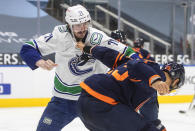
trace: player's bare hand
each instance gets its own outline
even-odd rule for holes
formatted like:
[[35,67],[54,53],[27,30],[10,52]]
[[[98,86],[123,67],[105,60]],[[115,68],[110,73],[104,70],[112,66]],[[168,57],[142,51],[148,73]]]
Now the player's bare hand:
[[85,46],[86,45],[82,42],[77,42],[76,47],[83,51],[83,49]]
[[160,81],[156,81],[156,82],[152,84],[152,88],[156,89],[157,91],[160,95],[164,95],[169,93],[169,87],[166,82]]
[[36,66],[37,66],[43,69],[47,70],[51,70],[58,65],[56,64],[52,61],[50,59],[46,60],[40,59],[42,60],[40,60],[36,62]]

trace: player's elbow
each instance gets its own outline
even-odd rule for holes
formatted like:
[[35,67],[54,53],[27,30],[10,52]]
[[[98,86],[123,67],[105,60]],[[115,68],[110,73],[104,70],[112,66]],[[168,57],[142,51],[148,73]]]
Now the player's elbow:
[[24,60],[24,57],[27,52],[27,48],[26,45],[23,45],[20,51],[20,55],[23,60]]

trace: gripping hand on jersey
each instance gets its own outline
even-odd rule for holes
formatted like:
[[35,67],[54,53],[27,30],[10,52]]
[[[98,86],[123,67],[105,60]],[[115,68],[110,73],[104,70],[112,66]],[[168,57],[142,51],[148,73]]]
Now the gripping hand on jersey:
[[40,59],[42,60],[38,60],[36,63],[36,67],[37,66],[43,69],[47,70],[51,70],[58,65],[56,64],[52,61],[50,59],[46,60]]
[[157,81],[155,82],[151,85],[152,87],[153,88],[157,90],[157,91],[160,95],[164,95],[169,93],[169,87],[166,82],[161,81]]
[[91,52],[91,49],[95,46],[91,47],[93,46],[88,46],[86,45],[82,42],[77,42],[76,47],[80,49],[82,51],[88,54],[92,53]]

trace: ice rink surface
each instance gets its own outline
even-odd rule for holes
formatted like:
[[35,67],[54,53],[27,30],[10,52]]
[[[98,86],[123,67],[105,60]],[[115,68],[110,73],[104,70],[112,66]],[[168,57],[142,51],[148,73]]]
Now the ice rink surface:
[[[0,108],[0,131],[34,131],[36,130],[36,126],[42,113],[44,109],[44,107],[33,107],[31,108]],[[177,111],[182,110],[187,110],[189,105],[190,104],[160,104],[160,110],[159,117],[162,121],[163,123],[166,127],[168,131],[195,131],[195,110],[191,111],[186,114],[182,114]],[[88,131],[84,126],[79,119],[80,118],[77,118],[65,127],[62,131]]]

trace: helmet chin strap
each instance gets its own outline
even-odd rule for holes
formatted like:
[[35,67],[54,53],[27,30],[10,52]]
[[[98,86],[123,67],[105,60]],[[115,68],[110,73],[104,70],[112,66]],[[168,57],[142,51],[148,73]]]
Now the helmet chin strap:
[[169,87],[169,91],[175,90],[174,89],[174,88],[171,84]]
[[175,90],[179,88],[178,84],[176,88],[174,88],[171,84],[169,87],[170,91],[171,91]]
[[169,88],[171,89],[169,91],[171,92],[167,95],[171,96],[174,96],[178,94],[180,88],[179,87],[175,88],[174,88],[171,84]]

